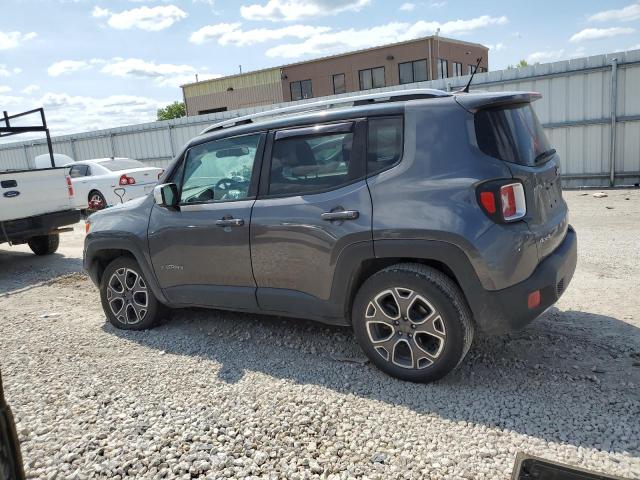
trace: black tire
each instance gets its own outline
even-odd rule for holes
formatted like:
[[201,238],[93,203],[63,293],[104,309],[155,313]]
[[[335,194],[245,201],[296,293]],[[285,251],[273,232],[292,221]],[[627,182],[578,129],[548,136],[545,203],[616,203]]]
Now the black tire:
[[[158,301],[152,291],[137,262],[132,257],[118,257],[107,266],[101,278],[100,293],[103,309],[110,323],[118,329],[131,330],[146,330],[152,328],[169,313],[169,309]],[[127,286],[123,288],[123,282]]]
[[59,234],[51,234],[47,235],[33,237],[28,240],[28,244],[33,253],[37,255],[47,255],[56,252],[59,246]]
[[440,379],[458,366],[466,355],[473,341],[474,329],[471,312],[461,290],[449,277],[437,270],[420,264],[404,263],[391,266],[373,275],[365,281],[355,297],[352,312],[352,322],[356,338],[363,351],[376,366],[389,375],[403,380],[426,383]]
[[[88,211],[95,211],[104,209],[108,206],[106,200],[104,196],[100,191],[96,190],[92,190],[88,196]],[[97,208],[92,208],[91,204],[93,199],[100,202],[101,206]]]

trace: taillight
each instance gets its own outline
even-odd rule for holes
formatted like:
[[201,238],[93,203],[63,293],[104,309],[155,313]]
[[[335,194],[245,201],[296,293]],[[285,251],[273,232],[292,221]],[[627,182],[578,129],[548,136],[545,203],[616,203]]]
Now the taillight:
[[119,182],[119,184],[122,186],[128,185],[132,185],[136,183],[134,178],[133,177],[129,177],[125,174],[124,174],[120,177]]
[[526,214],[526,200],[522,183],[511,180],[500,180],[494,181],[486,182],[478,186],[477,191],[478,202],[486,214],[493,220],[499,223],[513,222],[522,219]]
[[73,197],[74,195],[74,191],[72,182],[70,177],[68,176],[66,176],[66,180],[68,189],[68,195],[69,197]]

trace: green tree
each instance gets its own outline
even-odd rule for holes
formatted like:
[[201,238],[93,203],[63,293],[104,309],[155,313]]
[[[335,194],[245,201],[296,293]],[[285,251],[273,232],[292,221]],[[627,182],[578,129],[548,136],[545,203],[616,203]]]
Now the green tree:
[[517,65],[515,66],[518,68],[523,68],[529,66],[528,62],[524,59],[521,59]]
[[186,108],[184,103],[176,101],[175,102],[157,110],[157,121],[168,120],[176,118],[180,118],[186,116]]

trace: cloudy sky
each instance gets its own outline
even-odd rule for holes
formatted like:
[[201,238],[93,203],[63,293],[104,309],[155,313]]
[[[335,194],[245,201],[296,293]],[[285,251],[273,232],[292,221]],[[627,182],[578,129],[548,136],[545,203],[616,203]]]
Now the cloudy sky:
[[179,85],[194,80],[196,72],[200,79],[237,73],[240,65],[246,71],[428,35],[440,27],[442,35],[489,45],[490,70],[500,69],[524,59],[540,63],[607,52],[640,48],[640,0],[538,0],[534,2],[506,0],[431,0],[421,1],[361,0],[0,0],[0,109],[13,112],[44,105],[54,135],[153,121],[158,107],[182,98]]

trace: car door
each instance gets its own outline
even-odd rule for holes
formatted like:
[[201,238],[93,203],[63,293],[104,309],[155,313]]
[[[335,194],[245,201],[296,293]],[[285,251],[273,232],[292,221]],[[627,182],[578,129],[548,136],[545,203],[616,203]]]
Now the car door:
[[180,197],[178,208],[167,208],[156,205],[152,208],[148,232],[149,247],[155,274],[168,299],[175,304],[252,310],[256,308],[255,291],[256,285],[252,274],[249,237],[250,218],[257,191],[257,182],[265,135],[258,133],[249,135],[213,140],[188,148],[181,163],[169,180],[177,184]]
[[91,180],[90,173],[90,167],[86,164],[73,164],[69,170],[69,175],[72,180],[72,182],[74,189],[74,196],[77,206],[81,208],[86,208],[88,205],[89,181]]
[[360,242],[371,243],[371,201],[364,175],[364,140],[367,125],[361,120],[281,130],[270,132],[261,175],[259,197],[253,208],[251,228],[251,251],[254,276],[256,280],[258,304],[263,310],[293,314],[300,313],[327,316],[332,308],[330,299],[336,265],[340,256],[348,246]]

